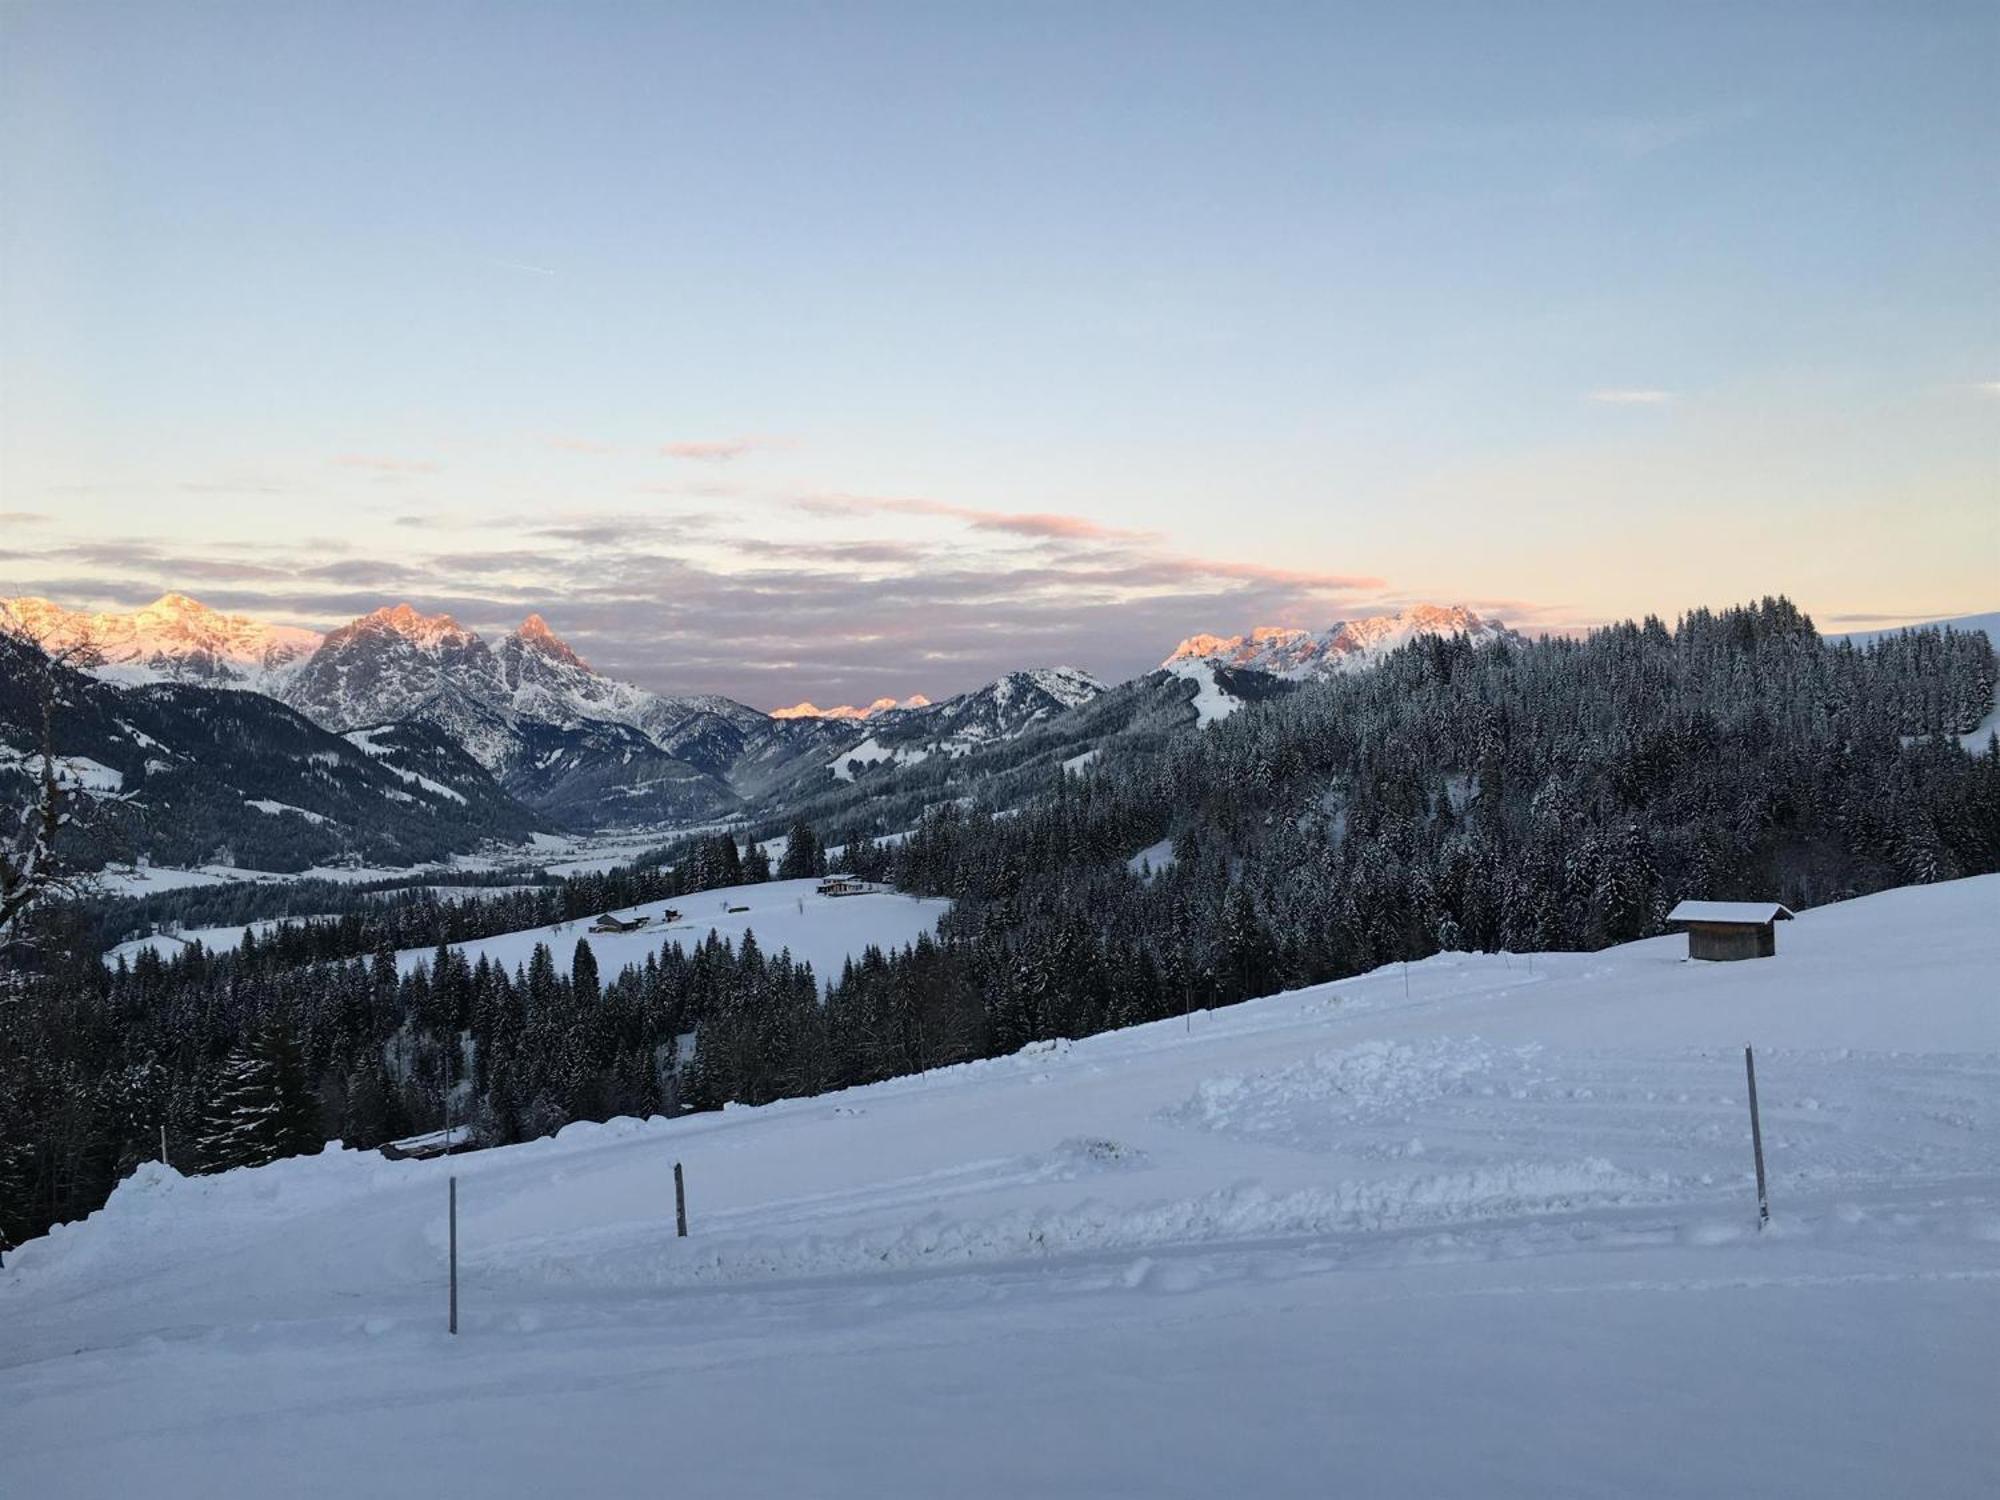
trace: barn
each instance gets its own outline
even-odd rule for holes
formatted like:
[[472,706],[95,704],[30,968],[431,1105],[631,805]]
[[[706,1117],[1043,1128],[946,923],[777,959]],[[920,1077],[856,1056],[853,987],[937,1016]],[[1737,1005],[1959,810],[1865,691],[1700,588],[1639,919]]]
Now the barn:
[[588,930],[592,934],[614,934],[634,932],[646,926],[650,919],[642,914],[625,921],[608,912],[599,916]]
[[474,1144],[471,1127],[462,1124],[386,1143],[380,1149],[382,1154],[392,1160],[415,1159],[430,1159],[472,1149]]
[[1794,913],[1776,902],[1746,902],[1683,900],[1667,915],[1668,924],[1685,926],[1689,936],[1688,958],[1718,962],[1775,956],[1775,922],[1792,919]]

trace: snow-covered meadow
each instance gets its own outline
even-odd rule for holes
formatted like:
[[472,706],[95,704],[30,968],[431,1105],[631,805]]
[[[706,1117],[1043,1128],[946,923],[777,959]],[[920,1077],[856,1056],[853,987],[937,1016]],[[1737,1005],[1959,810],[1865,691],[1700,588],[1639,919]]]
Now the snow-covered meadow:
[[[144,1167],[97,1216],[16,1251],[0,1276],[0,1495],[1391,1495],[1991,1495],[2000,1485],[1992,1331],[2000,1314],[2000,876],[1816,909],[1782,928],[1775,960],[1697,966],[1673,937],[1591,955],[1449,956],[1237,1007],[821,1098],[675,1120],[571,1126],[553,1140],[422,1164],[341,1151],[202,1180]],[[1743,1044],[1756,1043],[1774,1218],[1756,1231]],[[462,1334],[445,1334],[446,1175],[459,1177]],[[673,1163],[687,1166],[692,1236],[674,1238]]]
[[[510,972],[528,962],[536,946],[546,944],[559,971],[568,973],[578,939],[589,941],[601,973],[608,977],[656,952],[668,941],[691,950],[714,932],[733,946],[749,931],[768,955],[789,949],[794,959],[810,963],[823,984],[837,980],[847,957],[858,957],[871,945],[887,950],[901,947],[934,930],[949,901],[915,898],[886,889],[839,897],[818,895],[819,879],[807,878],[724,887],[620,909],[609,914],[623,920],[646,916],[648,924],[631,932],[591,932],[595,916],[454,944],[473,965],[484,956]],[[400,951],[398,965],[406,972],[436,956],[434,947]],[[672,923],[661,920],[668,908],[680,913]]]
[[[453,890],[451,882],[468,874],[514,873],[557,877],[599,873],[624,865],[679,838],[723,830],[725,825],[668,825],[585,834],[535,834],[519,845],[495,844],[479,854],[461,854],[439,862],[397,867],[352,865],[317,866],[294,872],[265,871],[217,863],[188,868],[151,864],[109,864],[93,876],[93,884],[106,896],[145,896],[188,887],[238,883],[280,884],[314,879],[349,884],[399,880],[433,885],[443,891]],[[264,812],[285,807],[275,802]]]

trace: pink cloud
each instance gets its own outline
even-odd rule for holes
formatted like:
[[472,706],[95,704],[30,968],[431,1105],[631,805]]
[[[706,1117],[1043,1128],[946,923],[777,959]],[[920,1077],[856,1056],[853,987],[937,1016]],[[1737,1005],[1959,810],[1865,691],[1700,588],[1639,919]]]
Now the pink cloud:
[[1103,540],[1154,541],[1160,535],[1155,532],[1113,527],[1077,515],[1046,512],[1002,512],[922,498],[830,496],[798,500],[798,508],[825,515],[892,514],[941,517],[963,521],[974,529],[1062,540]]

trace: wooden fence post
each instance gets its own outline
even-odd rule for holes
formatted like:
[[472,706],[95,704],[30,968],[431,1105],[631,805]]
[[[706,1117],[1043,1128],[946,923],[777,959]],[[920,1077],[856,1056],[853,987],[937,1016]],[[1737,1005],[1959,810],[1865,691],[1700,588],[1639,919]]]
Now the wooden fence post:
[[449,1177],[449,1333],[455,1337],[458,1332],[458,1253],[456,1176]]
[[1769,1213],[1764,1160],[1761,1138],[1761,1129],[1753,1055],[1751,1047],[1746,1045],[1745,1051],[1746,1071],[1756,1174],[1760,1232],[1769,1222]]
[[677,1161],[674,1167],[674,1177],[677,1217],[677,1237],[684,1238],[688,1235],[684,1180],[682,1164]]

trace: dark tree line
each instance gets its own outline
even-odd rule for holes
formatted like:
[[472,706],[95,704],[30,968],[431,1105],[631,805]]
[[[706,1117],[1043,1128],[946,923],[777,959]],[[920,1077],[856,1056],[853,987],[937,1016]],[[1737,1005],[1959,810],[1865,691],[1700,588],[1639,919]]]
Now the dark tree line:
[[[223,956],[194,952],[108,972],[91,957],[14,984],[0,1015],[0,1227],[16,1237],[92,1209],[166,1128],[178,1164],[209,1167],[270,1158],[333,1138],[370,1146],[456,1118],[493,1143],[536,1136],[567,1122],[815,1093],[1244,999],[1450,948],[1588,949],[1652,934],[1680,896],[1771,898],[1804,907],[1885,887],[2000,869],[2000,745],[1974,755],[1957,741],[1992,705],[1996,664],[1985,637],[1923,631],[1861,649],[1828,643],[1783,599],[1748,608],[1616,627],[1580,640],[1475,649],[1462,639],[1423,639],[1373,669],[1270,700],[1202,731],[1111,742],[1083,774],[1060,774],[1007,815],[952,799],[933,806],[900,844],[850,843],[837,864],[954,903],[936,938],[854,959],[827,987],[786,955],[713,939],[604,977],[586,943],[506,972],[443,946],[475,933],[434,929],[408,943],[405,915],[361,914],[331,945],[283,932]],[[512,928],[771,873],[761,850],[719,834],[676,847],[673,861],[504,901]],[[805,825],[794,827],[778,875],[824,872],[827,850]],[[399,974],[390,949],[433,943],[432,961]]]

